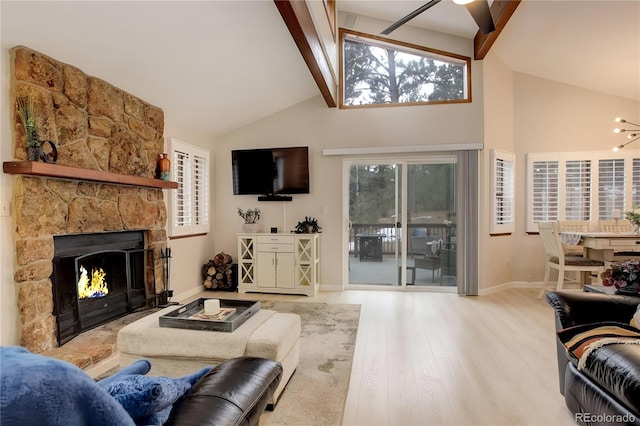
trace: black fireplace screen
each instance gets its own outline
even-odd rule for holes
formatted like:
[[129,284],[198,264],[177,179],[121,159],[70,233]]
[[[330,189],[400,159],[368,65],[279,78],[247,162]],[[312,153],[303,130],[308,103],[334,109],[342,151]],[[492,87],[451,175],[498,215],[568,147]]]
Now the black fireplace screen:
[[57,323],[57,336],[59,345],[66,343],[70,339],[84,331],[139,309],[156,305],[155,295],[154,258],[153,251],[144,247],[144,235],[141,231],[130,232],[78,235],[54,237],[55,252],[52,277],[54,300],[54,313]]

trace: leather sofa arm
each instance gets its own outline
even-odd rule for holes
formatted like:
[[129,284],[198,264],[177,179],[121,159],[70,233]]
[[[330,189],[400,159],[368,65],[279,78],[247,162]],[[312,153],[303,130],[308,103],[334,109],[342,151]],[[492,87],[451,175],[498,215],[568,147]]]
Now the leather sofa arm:
[[269,359],[250,357],[242,357],[226,361],[214,368],[195,384],[188,394],[175,404],[168,420],[165,425],[217,426],[222,425],[258,425],[261,416],[278,385],[282,376],[282,367],[280,363]]
[[633,316],[640,302],[640,297],[636,297],[585,292],[549,291],[546,296],[547,302],[554,308],[556,315],[556,328],[561,329],[582,324],[595,323],[605,321],[612,321],[628,323]]

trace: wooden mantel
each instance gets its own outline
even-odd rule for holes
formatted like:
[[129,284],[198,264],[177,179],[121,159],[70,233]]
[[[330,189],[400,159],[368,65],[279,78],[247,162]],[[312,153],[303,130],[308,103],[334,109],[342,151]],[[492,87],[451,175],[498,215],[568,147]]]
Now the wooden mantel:
[[3,172],[9,174],[19,174],[37,176],[42,176],[66,179],[78,180],[125,185],[149,188],[166,189],[178,189],[178,183],[170,181],[127,175],[60,165],[41,162],[23,161],[11,161],[3,163]]

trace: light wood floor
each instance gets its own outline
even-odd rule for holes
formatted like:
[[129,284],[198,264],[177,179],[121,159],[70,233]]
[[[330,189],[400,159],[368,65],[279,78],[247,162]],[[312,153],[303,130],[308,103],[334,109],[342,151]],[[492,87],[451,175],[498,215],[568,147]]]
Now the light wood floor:
[[[492,295],[467,297],[444,293],[351,290],[342,292],[322,292],[315,298],[285,295],[228,294],[237,298],[362,304],[362,308],[351,379],[343,420],[343,425],[574,425],[573,417],[565,407],[563,397],[559,394],[553,315],[551,307],[543,300],[537,300],[537,289],[510,289]],[[204,292],[195,297],[211,297],[212,293]]]

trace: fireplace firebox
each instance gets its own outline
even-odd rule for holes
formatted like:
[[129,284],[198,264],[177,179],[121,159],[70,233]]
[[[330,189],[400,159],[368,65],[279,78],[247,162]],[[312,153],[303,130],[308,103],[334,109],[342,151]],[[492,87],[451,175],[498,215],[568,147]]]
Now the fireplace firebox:
[[54,255],[52,281],[58,345],[62,345],[82,332],[137,310],[156,306],[154,263],[153,249],[145,249],[144,231],[119,232],[55,236],[54,241]]

